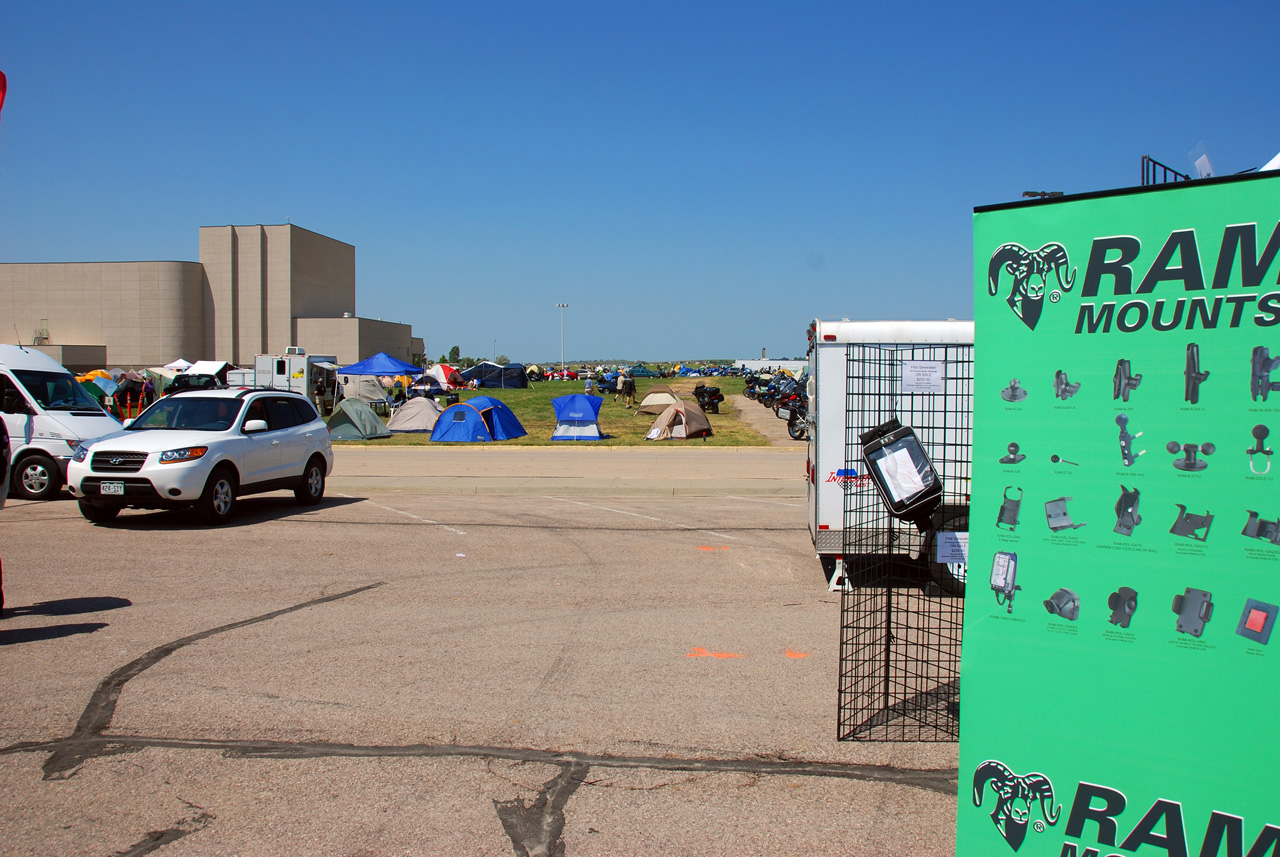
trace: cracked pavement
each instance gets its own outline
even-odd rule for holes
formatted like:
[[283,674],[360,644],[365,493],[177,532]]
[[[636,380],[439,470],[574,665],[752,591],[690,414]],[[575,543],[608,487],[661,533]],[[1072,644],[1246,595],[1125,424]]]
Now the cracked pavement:
[[940,854],[954,851],[955,745],[845,744],[835,741],[840,599],[826,589],[805,530],[803,495],[607,496],[524,493],[519,496],[333,493],[321,506],[305,510],[284,493],[245,498],[230,527],[203,530],[183,513],[125,512],[116,525],[96,527],[81,519],[73,502],[11,503],[0,514],[7,608],[0,626],[0,669],[8,685],[0,709],[0,831],[7,854],[331,855]]

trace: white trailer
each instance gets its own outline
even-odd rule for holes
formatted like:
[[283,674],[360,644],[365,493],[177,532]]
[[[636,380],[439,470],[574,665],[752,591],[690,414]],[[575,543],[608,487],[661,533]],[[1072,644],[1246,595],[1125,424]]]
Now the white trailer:
[[[808,331],[809,402],[807,480],[808,525],[817,556],[833,591],[844,582],[845,547],[864,540],[847,537],[845,528],[846,494],[850,495],[852,509],[875,496],[875,487],[863,473],[858,434],[876,426],[860,424],[873,417],[860,401],[867,381],[858,361],[871,350],[890,357],[878,363],[878,372],[890,367],[882,383],[875,383],[877,401],[883,400],[887,388],[895,405],[882,417],[899,417],[904,425],[910,423],[922,440],[932,438],[951,453],[963,449],[967,482],[967,451],[970,447],[973,321],[812,321]],[[912,405],[912,400],[933,397],[970,411],[966,414],[944,415]],[[895,550],[918,556],[922,540],[915,536],[907,543],[895,546]],[[954,498],[958,487],[967,496],[968,486],[952,486]],[[945,365],[950,361],[967,363],[964,367]],[[935,389],[941,396],[922,395]]]
[[255,368],[254,387],[289,390],[309,397],[317,380],[326,380],[326,389],[331,389],[337,366],[335,356],[308,355],[303,348],[288,347],[285,354],[262,354],[255,356]]

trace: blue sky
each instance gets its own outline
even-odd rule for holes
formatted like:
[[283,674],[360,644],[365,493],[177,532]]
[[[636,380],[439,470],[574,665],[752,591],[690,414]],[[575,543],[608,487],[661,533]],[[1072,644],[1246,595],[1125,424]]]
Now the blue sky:
[[0,68],[9,79],[0,117],[0,261],[197,260],[199,225],[291,222],[356,246],[358,313],[412,324],[434,356],[457,344],[465,354],[542,362],[560,357],[560,302],[564,302],[565,357],[657,360],[801,355],[811,318],[972,318],[972,207],[1017,199],[1024,190],[1090,191],[1138,184],[1144,153],[1190,173],[1189,151],[1203,141],[1219,175],[1257,167],[1280,151],[1280,114],[1274,102],[1276,3],[928,4],[661,2],[469,3],[25,3],[9,4],[0,23]]

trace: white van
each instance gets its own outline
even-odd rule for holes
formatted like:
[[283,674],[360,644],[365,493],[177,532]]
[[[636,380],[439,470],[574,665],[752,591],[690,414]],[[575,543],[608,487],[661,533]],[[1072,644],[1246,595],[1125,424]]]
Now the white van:
[[31,499],[50,499],[57,496],[65,482],[67,462],[80,444],[120,429],[120,422],[105,411],[81,386],[74,376],[58,362],[39,351],[21,346],[0,345],[0,409],[10,439],[11,457],[10,489],[15,496]]

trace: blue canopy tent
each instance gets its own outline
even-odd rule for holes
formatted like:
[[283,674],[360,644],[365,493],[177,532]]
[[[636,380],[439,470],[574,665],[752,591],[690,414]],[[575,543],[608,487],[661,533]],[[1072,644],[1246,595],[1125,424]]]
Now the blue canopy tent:
[[423,370],[418,367],[390,356],[384,352],[379,353],[356,363],[340,368],[337,372],[355,375],[371,375],[384,376],[407,375],[415,376],[422,374]]
[[431,437],[432,442],[486,442],[511,439],[528,434],[512,411],[502,402],[486,396],[479,396],[447,407],[437,418]]
[[582,394],[572,394],[554,398],[552,402],[557,420],[557,425],[550,439],[556,441],[584,440],[591,441],[603,439],[598,424],[598,415],[603,400],[599,397]]

